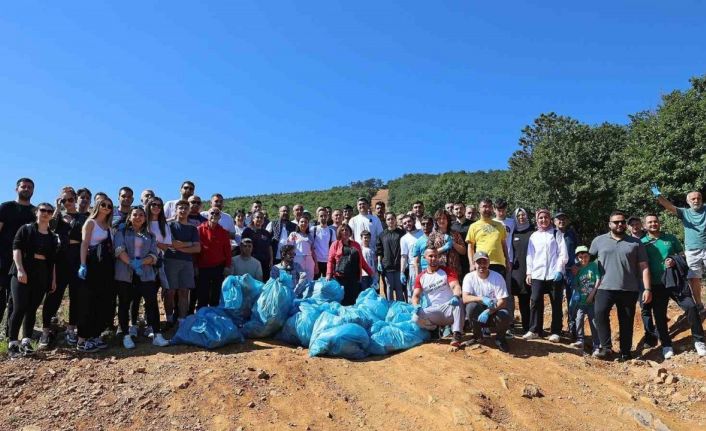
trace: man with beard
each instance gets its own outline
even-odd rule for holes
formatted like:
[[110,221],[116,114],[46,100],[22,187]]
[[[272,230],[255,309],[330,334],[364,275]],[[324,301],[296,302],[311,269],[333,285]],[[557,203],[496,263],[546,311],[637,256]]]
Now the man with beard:
[[601,345],[599,350],[594,352],[595,357],[606,359],[612,350],[610,319],[611,308],[616,305],[619,324],[620,342],[620,360],[625,361],[631,359],[632,338],[636,303],[638,299],[640,276],[644,285],[643,300],[645,304],[650,303],[652,299],[651,283],[646,251],[641,242],[633,237],[626,234],[627,222],[625,214],[620,211],[613,211],[609,218],[609,232],[593,239],[589,253],[597,257],[599,269],[602,276],[600,285],[595,296],[595,317]]
[[[218,193],[214,193],[211,197],[211,201],[210,202],[211,208],[217,208],[220,212],[219,225],[228,232],[231,239],[235,239],[235,224],[232,216],[224,211],[224,198],[222,194]],[[204,211],[200,213],[204,217],[208,219],[209,215],[209,211]]]
[[425,210],[425,206],[423,202],[421,201],[417,201],[413,203],[412,208],[412,212],[415,218],[416,222],[416,228],[418,229],[422,229],[421,222],[421,220],[424,215]]
[[[463,202],[457,202],[453,204],[452,212],[455,219],[451,225],[451,230],[457,232],[465,239],[472,221],[466,218],[466,208]],[[465,258],[461,258],[461,277],[464,277],[470,271],[469,260]]]
[[[15,235],[21,226],[32,222],[36,220],[35,208],[30,202],[34,189],[34,181],[28,178],[21,178],[16,183],[16,190],[17,196],[16,200],[3,203],[0,207],[0,321],[2,319],[6,305],[9,312],[7,322],[12,312],[12,301],[8,294],[10,289],[10,278],[9,274],[13,259],[13,254],[12,245]],[[9,334],[7,327],[5,332]]]
[[656,186],[652,186],[652,192],[657,199],[658,203],[681,220],[684,227],[685,253],[690,272],[689,279],[689,283],[698,308],[702,311],[704,307],[701,297],[701,281],[706,265],[706,210],[703,205],[703,200],[701,192],[697,191],[692,191],[687,194],[687,202],[690,208],[683,208],[677,207],[661,195],[660,189]]
[[[289,207],[285,205],[279,208],[279,219],[273,221],[266,225],[266,229],[270,234],[272,253],[274,257],[274,264],[280,263],[281,259],[281,248],[287,244],[287,240],[289,235],[297,230],[297,224],[290,221],[289,214]],[[269,272],[263,272],[263,276],[268,276]]]
[[195,192],[195,184],[191,181],[187,180],[182,183],[180,190],[180,199],[171,200],[166,202],[164,206],[164,210],[166,219],[169,220],[176,218],[176,203],[180,201],[180,200],[189,201],[189,199]]
[[413,259],[412,255],[416,241],[423,235],[422,231],[416,228],[415,220],[413,215],[405,215],[402,220],[402,226],[406,233],[400,240],[400,245],[401,259],[400,280],[403,286],[407,286],[407,299],[411,298],[413,289],[413,284],[417,274],[413,265],[412,266]]
[[119,189],[119,206],[115,208],[112,221],[112,227],[119,230],[123,229],[125,225],[131,209],[134,198],[134,192],[130,187],[124,186]]
[[508,253],[506,240],[507,234],[505,227],[502,223],[492,219],[493,213],[493,202],[487,198],[480,201],[479,205],[481,218],[470,226],[466,238],[468,249],[467,257],[469,261],[469,266],[474,266],[476,262],[472,262],[473,257],[477,251],[483,251],[487,253],[490,259],[490,270],[497,272],[504,277],[506,276],[506,269],[509,265]]

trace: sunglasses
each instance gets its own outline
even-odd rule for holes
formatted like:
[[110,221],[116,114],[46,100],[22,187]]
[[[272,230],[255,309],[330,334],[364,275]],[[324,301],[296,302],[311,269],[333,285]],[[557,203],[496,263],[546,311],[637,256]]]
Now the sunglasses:
[[75,201],[76,200],[72,197],[70,198],[68,198],[62,199],[62,203],[74,203]]
[[209,212],[209,215],[215,217],[220,217],[221,215],[221,213],[219,212]]
[[200,205],[203,203],[200,201],[194,201],[190,202],[190,205]]
[[113,209],[113,206],[109,204],[105,203],[101,203],[99,206],[102,208],[111,209]]
[[38,211],[43,214],[49,214],[53,213],[53,210],[48,208],[39,208]]
[[627,224],[626,220],[612,220],[611,223],[618,225],[623,224]]
[[161,208],[163,205],[160,203],[151,203],[150,206],[159,207]]

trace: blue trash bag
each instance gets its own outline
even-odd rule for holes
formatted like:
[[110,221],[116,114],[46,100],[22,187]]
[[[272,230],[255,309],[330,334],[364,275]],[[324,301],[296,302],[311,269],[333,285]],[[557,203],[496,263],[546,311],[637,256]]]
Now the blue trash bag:
[[250,316],[252,306],[259,296],[262,289],[263,283],[248,274],[240,276],[227,276],[222,284],[219,307],[226,309],[233,319],[240,324],[244,323]]
[[279,331],[284,325],[291,309],[293,298],[292,290],[285,285],[278,279],[271,279],[262,287],[262,292],[255,303],[252,307],[250,320],[246,322],[242,329],[244,335],[248,338],[262,338],[270,336]]
[[315,301],[306,300],[299,303],[299,311],[295,314],[289,317],[282,330],[275,339],[294,345],[308,347],[309,345],[315,323],[322,312],[332,310],[326,303],[322,303]]
[[351,359],[362,359],[368,355],[368,348],[370,340],[367,331],[359,325],[351,323],[345,323],[327,329],[318,334],[316,338],[312,338],[309,348],[309,356],[324,356],[339,357]]
[[390,323],[410,321],[415,313],[415,307],[412,305],[405,302],[397,301],[391,301],[388,311],[385,318],[385,322],[392,322]]
[[354,307],[367,314],[372,321],[385,320],[389,306],[389,301],[385,298],[379,295],[377,289],[369,288],[359,294]]
[[171,344],[188,344],[212,349],[233,343],[244,342],[243,337],[236,325],[229,316],[227,311],[223,309],[214,307],[205,307],[200,309],[197,313],[186,317],[171,340]]
[[344,295],[344,288],[337,280],[333,279],[328,281],[322,277],[312,283],[310,282],[303,290],[301,296],[303,298],[310,298],[319,300],[325,302],[342,302]]
[[373,326],[371,330],[370,343],[368,348],[368,352],[374,355],[385,355],[396,351],[408,349],[423,343],[429,339],[430,335],[428,331],[419,327],[415,322],[410,321],[393,323],[382,321],[377,321]]

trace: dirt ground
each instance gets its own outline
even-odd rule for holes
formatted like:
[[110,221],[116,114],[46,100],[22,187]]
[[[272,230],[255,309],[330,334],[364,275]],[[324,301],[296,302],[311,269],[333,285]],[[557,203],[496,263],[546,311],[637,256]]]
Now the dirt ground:
[[696,430],[706,425],[706,358],[699,358],[694,351],[689,331],[678,322],[680,311],[674,306],[670,311],[677,355],[670,361],[662,361],[659,348],[640,349],[641,331],[637,318],[635,344],[642,358],[626,363],[598,361],[568,346],[569,339],[555,345],[546,341],[510,340],[511,355],[500,353],[488,339],[484,344],[450,352],[447,340],[432,342],[394,355],[357,361],[327,358],[309,358],[306,349],[295,348],[268,341],[252,341],[211,351],[183,346],[156,349],[143,337],[135,350],[128,353],[117,344],[102,353],[79,356],[72,350],[61,348],[38,353],[35,358],[12,360],[0,356],[0,407],[3,412],[0,430],[431,430],[444,429],[455,430]]

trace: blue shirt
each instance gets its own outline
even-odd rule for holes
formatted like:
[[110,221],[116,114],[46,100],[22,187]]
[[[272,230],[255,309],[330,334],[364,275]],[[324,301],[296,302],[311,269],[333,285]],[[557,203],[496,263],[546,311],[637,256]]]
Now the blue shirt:
[[676,214],[684,226],[685,236],[685,250],[699,250],[706,249],[706,209],[703,205],[699,210],[694,210],[690,208],[676,208],[677,212]]

